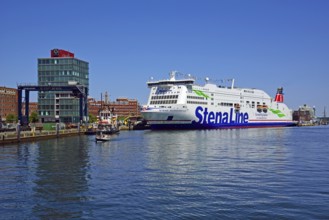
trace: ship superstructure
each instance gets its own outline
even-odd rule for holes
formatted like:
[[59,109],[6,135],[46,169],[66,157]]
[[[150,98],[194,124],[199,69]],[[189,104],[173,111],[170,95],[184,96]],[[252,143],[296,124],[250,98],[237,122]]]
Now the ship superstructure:
[[176,79],[177,71],[171,71],[170,79],[146,82],[151,91],[148,100],[147,105],[143,106],[142,114],[145,119],[150,124],[152,129],[205,129],[228,128],[261,127],[288,126],[296,125],[292,118],[292,111],[283,102],[283,88],[279,88],[274,100],[263,90],[246,88],[238,88],[234,87],[234,79],[230,80],[231,86],[218,85],[211,83],[207,77],[206,82],[203,86],[196,84],[196,79],[189,75],[182,79]]

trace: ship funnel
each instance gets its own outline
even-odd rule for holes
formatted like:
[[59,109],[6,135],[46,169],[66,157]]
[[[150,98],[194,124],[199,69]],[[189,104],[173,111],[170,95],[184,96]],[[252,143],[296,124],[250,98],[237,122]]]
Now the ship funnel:
[[276,92],[275,100],[273,101],[277,102],[281,102],[281,104],[284,100],[283,93],[283,88],[281,87],[277,89],[277,94]]

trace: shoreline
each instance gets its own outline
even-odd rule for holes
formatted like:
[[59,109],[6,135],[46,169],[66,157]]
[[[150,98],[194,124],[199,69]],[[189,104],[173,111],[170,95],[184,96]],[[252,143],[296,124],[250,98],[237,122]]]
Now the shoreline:
[[[8,132],[4,132],[0,133],[0,146],[3,146],[7,144],[15,144],[23,142],[29,142],[41,140],[51,139],[64,137],[80,135],[88,135],[84,133],[88,130],[84,128],[77,129],[79,128],[76,128],[72,129],[65,129],[57,131],[56,130],[44,131],[23,131],[21,132],[19,137],[16,136],[18,136],[16,131]],[[119,130],[122,131],[126,131],[133,130],[133,128],[132,127],[124,126],[120,126]]]
[[6,132],[0,133],[0,146],[2,146],[6,144],[15,144],[23,142],[28,142],[41,140],[57,138],[79,135],[84,135],[85,130],[83,129],[80,130],[76,129],[70,129],[68,130],[51,131],[45,131],[37,132],[27,131],[21,132],[20,136],[18,138],[16,132]]

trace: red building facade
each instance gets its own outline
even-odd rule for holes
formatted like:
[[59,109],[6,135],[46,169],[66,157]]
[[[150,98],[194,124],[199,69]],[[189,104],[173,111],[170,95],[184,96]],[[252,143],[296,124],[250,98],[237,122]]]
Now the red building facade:
[[0,87],[0,118],[1,118],[3,122],[9,114],[11,114],[17,116],[18,100],[18,94],[17,89],[14,88]]
[[102,109],[107,108],[120,117],[121,116],[127,117],[128,116],[140,116],[140,107],[138,101],[135,99],[121,98],[117,98],[115,102],[98,101],[92,98],[88,98],[88,109],[89,113],[95,116],[97,116],[101,108]]

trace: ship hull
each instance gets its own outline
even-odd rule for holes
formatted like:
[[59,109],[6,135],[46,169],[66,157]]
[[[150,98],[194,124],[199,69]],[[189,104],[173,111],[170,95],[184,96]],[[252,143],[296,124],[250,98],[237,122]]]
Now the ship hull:
[[151,129],[156,130],[167,130],[206,129],[227,129],[250,128],[282,127],[296,126],[296,122],[289,119],[290,116],[279,118],[278,114],[270,112],[260,114],[251,111],[243,110],[236,111],[234,108],[222,108],[218,109],[214,108],[210,109],[197,106],[185,110],[181,109],[172,110],[164,109],[147,109],[142,111],[142,115],[147,121]]

